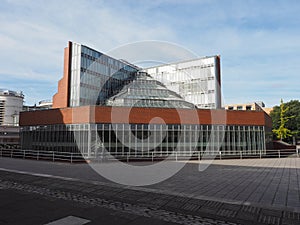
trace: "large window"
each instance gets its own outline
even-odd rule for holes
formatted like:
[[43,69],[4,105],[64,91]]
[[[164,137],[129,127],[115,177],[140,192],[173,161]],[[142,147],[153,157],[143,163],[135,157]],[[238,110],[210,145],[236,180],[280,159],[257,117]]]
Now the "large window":
[[98,154],[103,153],[105,150],[118,157],[124,157],[128,154],[148,156],[154,153],[162,156],[166,156],[176,151],[179,154],[184,155],[197,150],[202,156],[204,153],[215,154],[220,150],[223,155],[238,155],[242,152],[247,155],[256,155],[265,150],[265,132],[264,127],[258,126],[234,126],[200,125],[186,125],[136,124],[73,124],[71,125],[56,125],[23,127],[21,133],[22,148],[32,150],[42,150],[62,152],[80,152],[86,157],[94,157]]

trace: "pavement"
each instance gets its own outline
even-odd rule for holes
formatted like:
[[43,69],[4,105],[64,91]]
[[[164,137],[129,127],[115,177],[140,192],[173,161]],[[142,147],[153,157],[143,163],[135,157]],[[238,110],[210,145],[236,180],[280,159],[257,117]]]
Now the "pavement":
[[[169,179],[154,185],[142,187],[133,187],[116,184],[105,179],[93,171],[88,164],[75,164],[5,158],[0,158],[0,224],[122,224],[279,224],[300,224],[300,158],[224,160],[215,160],[205,171],[198,172],[198,161],[192,161],[187,163],[182,170]],[[142,163],[137,163],[140,167]]]

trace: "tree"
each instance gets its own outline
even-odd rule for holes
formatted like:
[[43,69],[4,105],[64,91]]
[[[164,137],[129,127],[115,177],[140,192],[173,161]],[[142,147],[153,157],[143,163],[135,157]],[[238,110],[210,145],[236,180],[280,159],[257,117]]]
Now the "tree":
[[273,110],[270,114],[271,117],[273,122],[273,131],[277,138],[281,139],[291,143],[293,142],[293,137],[298,138],[299,138],[300,124],[300,102],[297,100],[293,100],[284,104],[282,100],[280,106],[277,106],[273,107]]

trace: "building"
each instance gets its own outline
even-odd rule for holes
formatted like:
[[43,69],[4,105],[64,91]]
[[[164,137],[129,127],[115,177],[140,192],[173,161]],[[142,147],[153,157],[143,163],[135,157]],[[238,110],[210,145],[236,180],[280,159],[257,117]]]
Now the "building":
[[23,110],[21,111],[33,111],[40,110],[51,109],[53,104],[52,101],[53,100],[42,100],[38,102],[38,105],[34,104],[36,105],[25,105],[23,106]]
[[263,108],[264,112],[265,111],[269,116],[272,111],[273,111],[273,107],[269,107],[267,108]]
[[[160,155],[166,155],[175,151],[184,154],[196,151],[202,153],[210,151],[214,154],[215,148],[219,153],[219,148],[223,155],[239,155],[241,151],[246,155],[255,155],[264,154],[271,140],[271,120],[264,112],[248,111],[228,111],[225,120],[221,117],[227,111],[221,110],[200,110],[165,108],[133,107],[124,107],[91,106],[76,107],[29,112],[22,113],[21,119],[22,131],[22,149],[44,150],[60,152],[80,152],[87,158],[92,158],[106,151],[117,157],[125,157],[129,154],[138,155],[142,152],[145,156],[149,156],[153,153]],[[163,118],[154,123],[150,122],[155,117]],[[124,116],[129,114],[129,120]],[[113,113],[115,119],[111,118]]]
[[18,126],[19,122],[19,114],[22,110],[23,104],[24,94],[23,96],[22,92],[17,92],[5,89],[0,89],[0,125],[3,126],[3,125],[8,126]]
[[212,57],[207,57],[196,59],[180,62],[160,65],[144,69],[142,70],[146,72],[155,79],[165,84],[166,87],[182,96],[185,100],[194,104],[199,108],[207,108],[212,109],[221,108],[221,77],[220,60],[220,56],[210,56]]
[[74,107],[88,105],[104,105],[107,98],[109,98],[120,90],[124,85],[128,83],[134,78],[134,74],[140,69],[124,61],[118,60],[83,45],[77,43],[69,42],[67,47],[64,51],[64,74],[58,85],[58,92],[53,97],[53,108]]
[[[27,112],[21,112],[21,142],[23,150],[41,150],[57,152],[69,152],[80,153],[86,158],[96,158],[100,155],[108,154],[117,158],[122,158],[128,156],[167,156],[175,152],[183,156],[188,156],[195,153],[200,155],[209,154],[214,155],[220,151],[224,155],[238,155],[242,153],[248,155],[254,155],[263,154],[271,142],[271,129],[272,125],[270,117],[262,111],[235,111],[219,109],[200,109],[181,95],[188,92],[181,90],[181,94],[168,87],[170,84],[156,79],[147,72],[127,62],[118,60],[79,44],[69,42],[64,55],[64,74],[58,85],[58,91],[53,98],[53,109]],[[217,68],[219,57],[213,57],[209,68]],[[214,82],[220,82],[219,78],[215,77],[215,72],[210,72]],[[217,107],[219,104],[215,98],[209,107]],[[217,96],[216,86],[211,89]],[[179,80],[174,80],[176,87]],[[179,88],[184,88],[188,86],[183,85]],[[192,92],[195,96],[200,93]]]
[[43,109],[51,109],[53,105],[52,100],[43,100],[39,101],[39,102],[37,107]]
[[[53,98],[53,107],[57,108],[90,105],[105,105],[107,99],[117,93],[127,84],[133,80],[137,71],[142,69],[123,60],[117,60],[100,52],[83,45],[77,43],[69,42],[68,46],[65,50],[64,55],[64,76],[59,82],[57,94]],[[213,56],[193,60],[162,65],[141,70],[147,72],[151,77],[165,85],[169,89],[177,93],[186,101],[194,104],[199,108],[221,108],[221,89],[220,66],[220,56]]]
[[19,145],[20,138],[19,133],[19,115],[22,109],[24,96],[21,92],[16,92],[11,90],[5,89],[0,89],[0,148],[7,148],[12,146],[15,147]]
[[137,72],[134,80],[128,84],[123,87],[117,94],[111,97],[106,100],[106,105],[111,106],[139,107],[143,107],[172,108],[183,108],[196,109],[195,105],[191,103],[186,101],[177,93],[166,88],[166,86],[160,82],[154,79],[148,74],[145,72]]
[[263,110],[265,106],[266,105],[262,102],[253,102],[251,103],[234,104],[232,104],[226,105],[225,108],[227,110],[245,110],[250,111],[248,110],[253,111],[263,111]]
[[19,130],[20,130],[19,126],[0,126],[0,149],[7,148],[19,148],[20,140],[20,135]]

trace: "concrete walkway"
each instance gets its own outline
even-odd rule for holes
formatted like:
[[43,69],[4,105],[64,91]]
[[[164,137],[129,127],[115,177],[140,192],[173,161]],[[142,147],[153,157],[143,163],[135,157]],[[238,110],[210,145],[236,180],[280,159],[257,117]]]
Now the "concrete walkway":
[[[0,160],[1,180],[0,184],[4,189],[21,190],[25,191],[32,190],[39,194],[48,193],[61,193],[57,196],[72,196],[76,190],[81,193],[91,195],[90,200],[99,198],[117,202],[123,202],[127,204],[132,204],[135,210],[146,210],[140,207],[145,206],[154,219],[160,219],[165,213],[169,219],[164,221],[170,223],[175,221],[179,212],[181,216],[191,216],[183,224],[195,224],[199,221],[208,218],[215,219],[206,224],[227,224],[231,223],[252,224],[300,224],[300,158],[266,159],[220,160],[216,160],[203,172],[198,172],[198,161],[188,162],[181,171],[166,181],[148,187],[125,187],[108,181],[98,175],[86,164],[69,164],[2,158]],[[150,211],[152,210],[164,210],[162,211]],[[50,190],[42,189],[46,187]]]
[[209,168],[202,172],[197,171],[197,161],[192,162],[185,166],[183,170],[168,180],[153,186],[151,188],[166,190],[174,192],[187,193],[200,198],[209,198],[220,201],[234,201],[249,204],[263,206],[271,206],[281,208],[288,208],[295,211],[300,211],[300,158],[283,158],[279,159],[254,159],[232,160],[215,160]]

